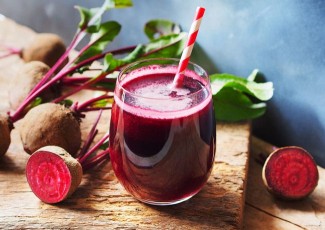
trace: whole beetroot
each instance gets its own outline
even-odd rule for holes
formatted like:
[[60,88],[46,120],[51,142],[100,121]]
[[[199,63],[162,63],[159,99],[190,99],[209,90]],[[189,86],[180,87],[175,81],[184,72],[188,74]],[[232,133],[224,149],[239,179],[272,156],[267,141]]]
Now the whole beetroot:
[[[30,61],[32,62],[25,63],[19,70],[16,75],[13,79],[11,83],[11,90],[9,90],[9,101],[11,109],[16,110],[24,100],[27,96],[37,84],[49,70],[49,66],[39,61]],[[59,96],[60,92],[59,88],[56,84],[52,86],[40,94],[39,97],[41,97],[43,102],[49,101]],[[14,90],[18,88],[20,90]]]
[[28,46],[24,47],[21,51],[21,55],[22,59],[26,62],[35,61],[40,61],[46,64],[51,67],[54,65],[65,52],[66,51],[66,47],[63,41],[58,35],[50,33],[38,33]]
[[9,117],[5,114],[1,114],[0,112],[0,157],[6,153],[9,147],[11,140],[10,133],[13,127],[11,121],[10,123]]
[[69,109],[60,104],[50,103],[44,103],[33,108],[27,113],[22,121],[22,125],[20,131],[20,135],[23,145],[25,151],[30,154],[42,147],[49,145],[55,145],[63,148],[74,156],[80,148],[81,142],[80,119]]

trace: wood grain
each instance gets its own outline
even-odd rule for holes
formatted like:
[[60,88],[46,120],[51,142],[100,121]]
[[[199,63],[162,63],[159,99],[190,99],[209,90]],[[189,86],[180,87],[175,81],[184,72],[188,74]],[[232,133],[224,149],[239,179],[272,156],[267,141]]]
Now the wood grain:
[[[49,229],[53,228],[68,229],[91,229],[96,228],[115,229],[242,229],[248,159],[248,155],[250,131],[250,122],[226,124],[217,124],[217,150],[214,168],[208,182],[201,192],[188,201],[178,205],[161,207],[146,205],[137,201],[127,194],[117,180],[112,170],[110,162],[84,175],[82,184],[70,198],[60,204],[52,205],[46,204],[37,199],[28,186],[25,176],[25,165],[29,156],[23,151],[19,136],[19,121],[12,133],[12,143],[8,152],[0,161],[0,229]],[[26,27],[18,25],[9,19],[3,19],[0,23],[0,42],[23,46],[36,33]],[[15,57],[0,61],[0,84],[2,100],[1,111],[6,111],[9,107],[5,99],[6,92],[8,88],[8,77],[18,77],[13,75],[22,63],[20,59]],[[82,123],[82,129],[84,134],[88,129],[94,116],[90,113]],[[101,131],[106,132],[109,122],[109,113],[101,123]]]

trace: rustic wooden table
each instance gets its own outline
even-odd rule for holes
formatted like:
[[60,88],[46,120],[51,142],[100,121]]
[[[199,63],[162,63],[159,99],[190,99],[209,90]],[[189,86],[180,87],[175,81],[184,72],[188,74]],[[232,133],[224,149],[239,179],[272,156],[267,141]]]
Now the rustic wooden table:
[[[115,177],[109,162],[101,168],[92,171],[84,176],[81,186],[77,190],[70,198],[59,204],[51,205],[41,202],[31,191],[26,181],[25,174],[25,166],[29,156],[23,151],[19,136],[19,121],[12,133],[12,142],[9,150],[5,156],[0,159],[0,229],[43,229],[73,228],[90,229],[96,228],[120,229],[242,229],[246,178],[247,174],[250,127],[250,123],[219,124],[217,134],[217,148],[216,159],[211,177],[201,192],[190,200],[175,206],[158,207],[142,204],[126,193]],[[19,25],[8,19],[1,19],[0,24],[0,43],[20,47],[25,45],[35,36],[35,32],[25,27]],[[0,105],[1,112],[7,111],[10,107],[6,99],[9,91],[15,89],[15,85],[9,85],[10,79],[19,78],[15,73],[23,63],[17,56],[4,59],[0,61],[0,93],[2,97]],[[109,114],[105,114],[106,119],[102,119],[100,126],[102,134],[108,128]],[[93,116],[88,115],[82,123],[82,128],[85,132],[90,126]],[[81,101],[84,95],[79,95],[77,100]]]

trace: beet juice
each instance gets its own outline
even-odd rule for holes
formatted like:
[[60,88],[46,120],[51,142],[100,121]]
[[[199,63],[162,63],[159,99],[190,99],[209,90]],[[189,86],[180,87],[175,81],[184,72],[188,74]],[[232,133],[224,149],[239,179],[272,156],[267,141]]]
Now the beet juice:
[[182,87],[176,88],[171,86],[177,69],[178,60],[162,59],[152,59],[133,64],[120,73],[115,90],[110,127],[110,150],[112,166],[116,176],[127,191],[139,200],[149,204],[166,205],[178,203],[188,199],[200,191],[210,175],[214,161],[215,147],[215,124],[212,97],[208,77],[202,68],[194,64],[189,64],[190,69],[186,70]]

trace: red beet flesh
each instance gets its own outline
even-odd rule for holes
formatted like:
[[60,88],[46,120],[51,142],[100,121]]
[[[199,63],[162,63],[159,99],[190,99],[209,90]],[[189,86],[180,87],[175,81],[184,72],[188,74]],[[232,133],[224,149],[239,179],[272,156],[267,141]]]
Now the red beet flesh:
[[[27,163],[26,170],[26,176],[30,187],[35,195],[41,200],[46,203],[57,203],[63,200],[69,196],[77,187],[80,183],[82,174],[81,167],[77,161],[73,158],[72,162],[67,161],[66,158],[65,150],[61,149],[59,153],[51,151],[47,151],[46,149],[41,149],[34,153],[29,159]],[[73,162],[74,159],[77,162]]]
[[268,158],[264,165],[263,172],[263,179],[265,184],[270,192],[277,196],[281,198],[292,200],[299,199],[303,198],[309,195],[315,188],[317,186],[319,177],[316,163],[310,154],[305,150],[299,147],[291,146],[289,147],[279,148],[272,153]]

